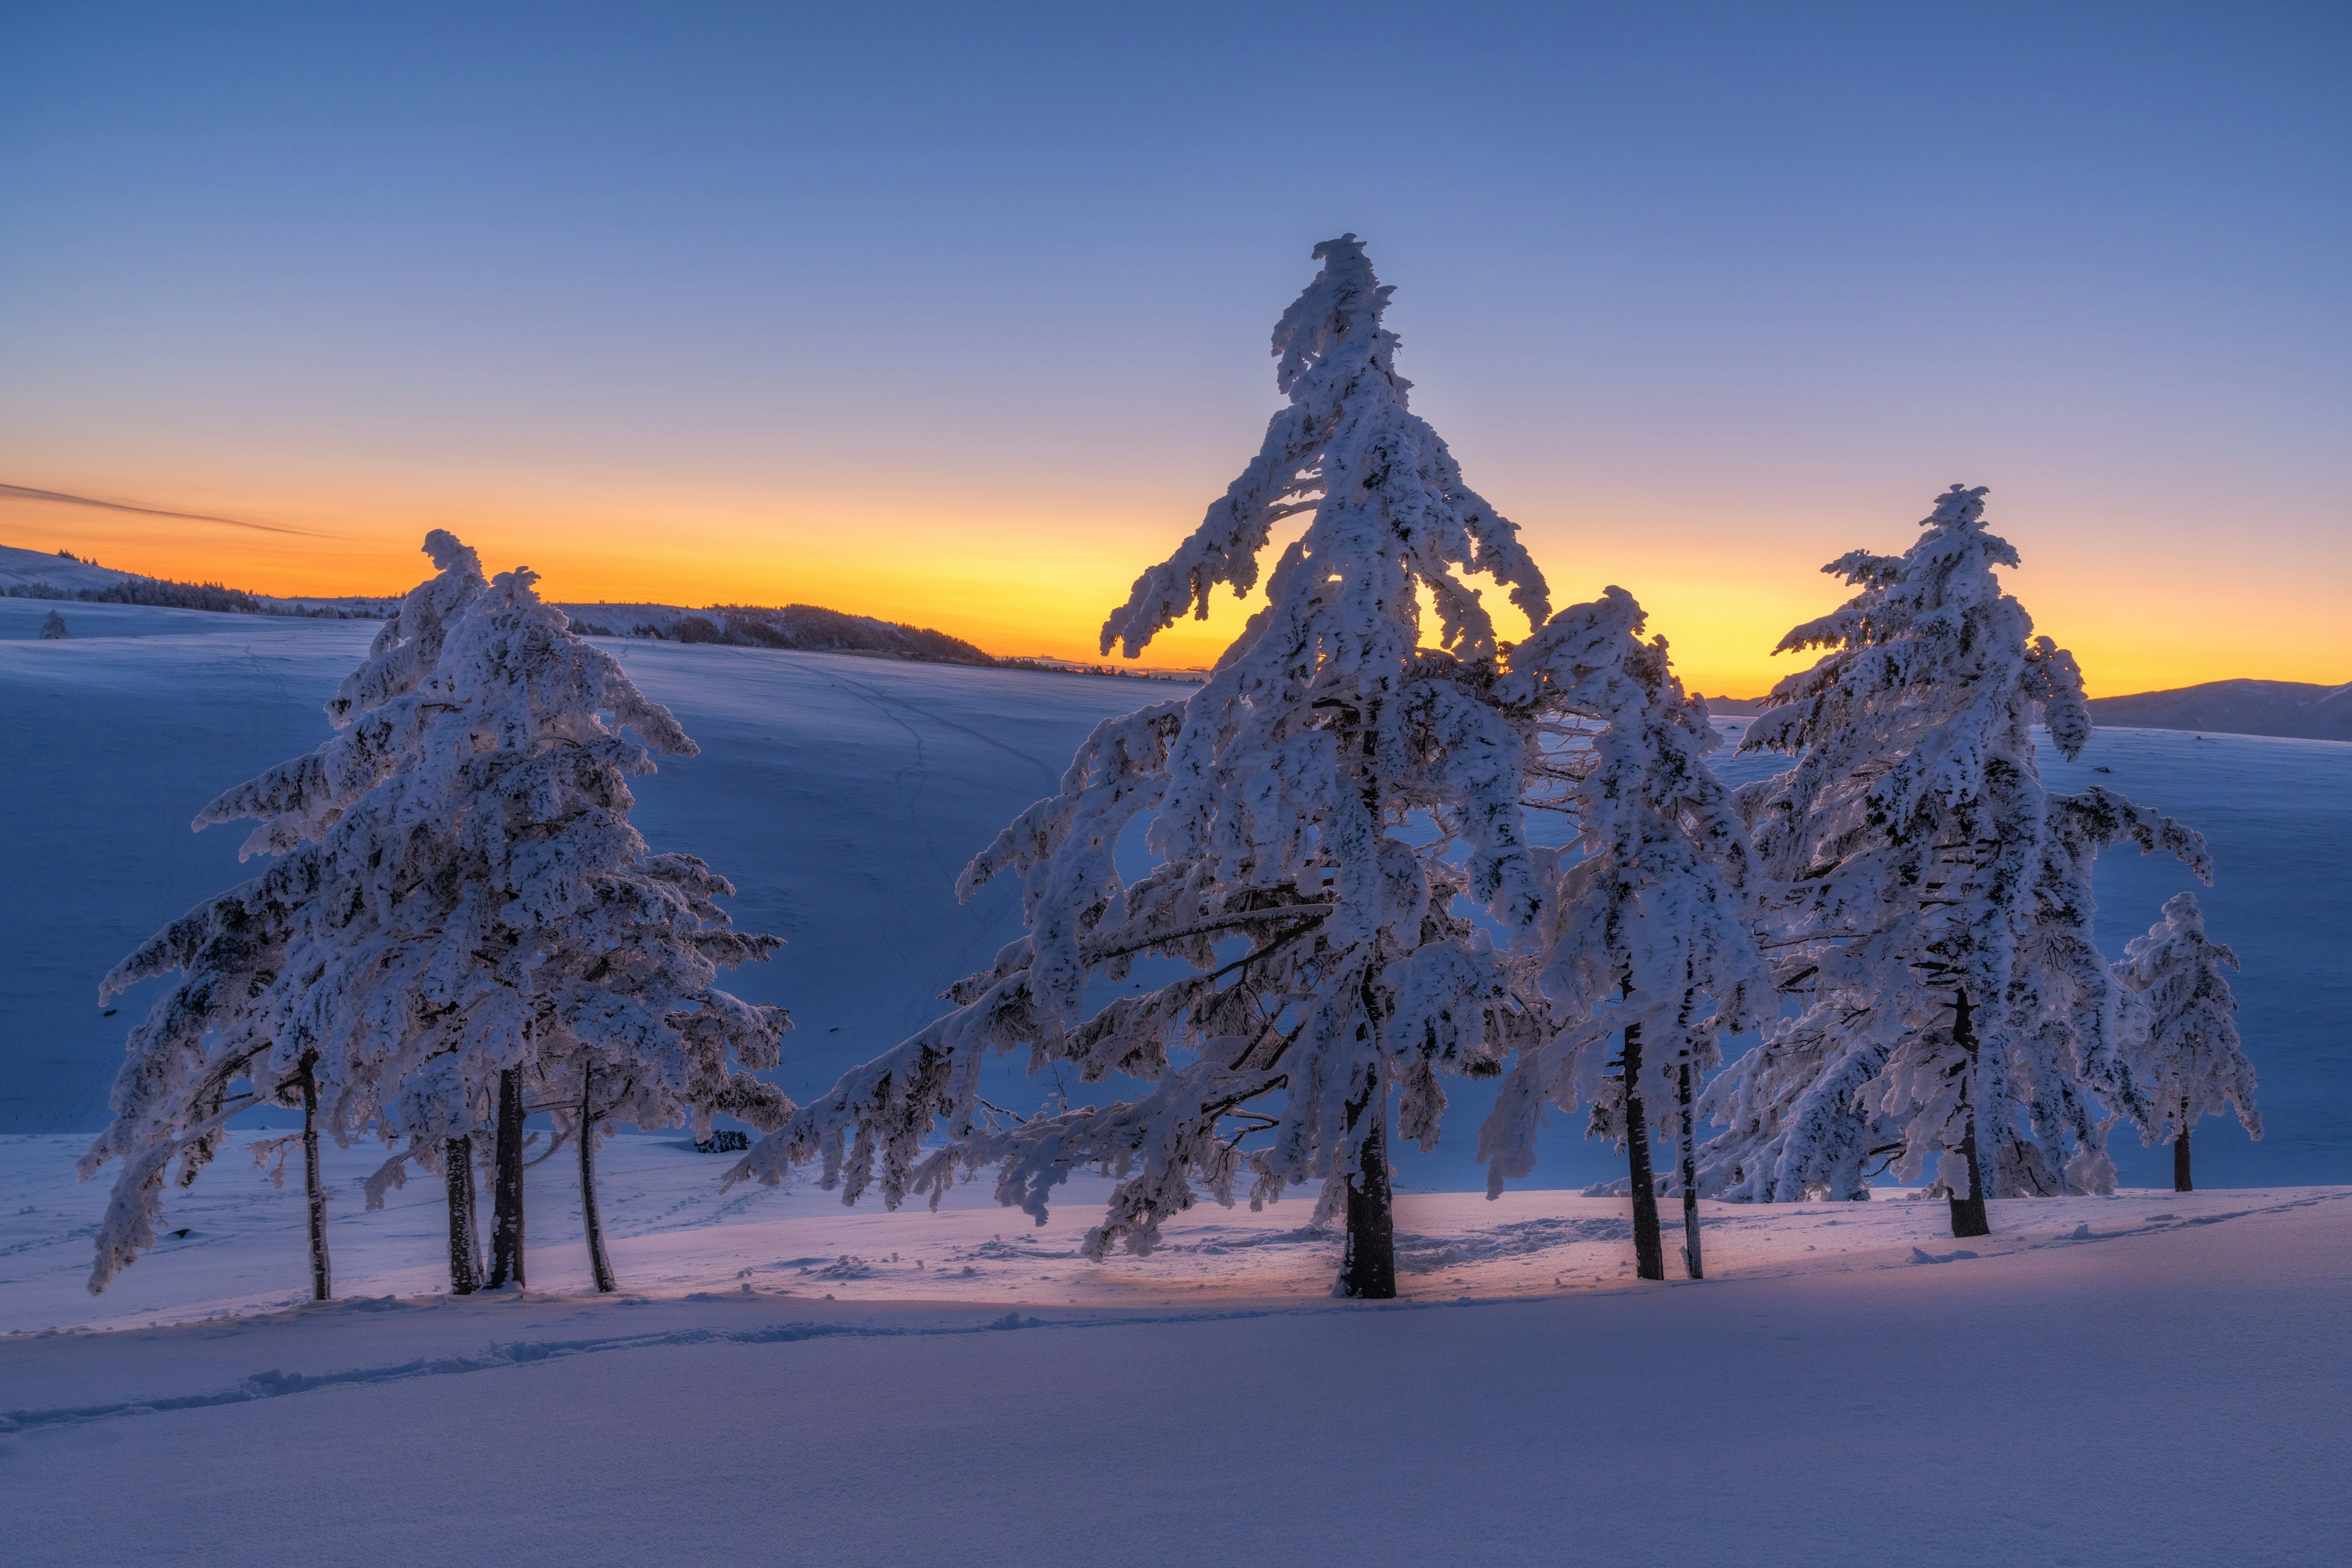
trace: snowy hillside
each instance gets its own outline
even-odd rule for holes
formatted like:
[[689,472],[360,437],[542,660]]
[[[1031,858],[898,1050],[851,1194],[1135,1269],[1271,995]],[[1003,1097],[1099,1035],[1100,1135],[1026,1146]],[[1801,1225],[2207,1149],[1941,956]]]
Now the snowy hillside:
[[817,651],[864,652],[923,661],[990,667],[996,660],[973,645],[932,629],[803,605],[774,607],[728,605],[695,609],[658,604],[599,602],[559,605],[583,633],[685,642]]
[[2094,718],[2104,724],[2251,735],[2352,742],[2352,684],[2330,686],[2288,681],[2231,679],[2174,689],[2092,700]]
[[[775,963],[738,972],[730,984],[748,999],[785,1002],[799,1024],[786,1043],[785,1087],[805,1096],[934,1016],[940,989],[979,965],[1017,929],[1012,889],[992,886],[966,909],[950,895],[954,873],[1014,812],[1046,792],[1091,724],[1159,695],[1137,682],[814,654],[625,640],[608,643],[651,696],[671,705],[704,751],[639,784],[636,819],[656,847],[707,854],[740,882],[739,922],[789,939]],[[68,605],[72,641],[36,641],[45,603],[0,599],[0,723],[16,740],[7,797],[18,896],[1,910],[0,1132],[94,1131],[127,1027],[150,995],[134,992],[110,1018],[95,1004],[98,976],[161,923],[238,879],[236,830],[187,831],[197,806],[268,763],[309,749],[328,731],[320,707],[374,633],[373,624],[264,619],[110,605]],[[2261,1144],[2218,1121],[2200,1131],[2200,1180],[2237,1185],[2352,1180],[2352,988],[2341,959],[2352,946],[2352,898],[2339,874],[2352,850],[2352,749],[2321,743],[2117,731],[2097,734],[2079,765],[2044,759],[2054,788],[2105,782],[2178,814],[2212,837],[2218,885],[2202,897],[2216,931],[2246,959],[2238,989],[2270,1131]],[[2126,856],[2102,863],[2100,941],[2113,955],[2189,879],[2177,865]],[[1479,1186],[1471,1132],[1486,1110],[1485,1085],[1461,1083],[1438,1153],[1400,1152],[1402,1184],[1424,1188]],[[1622,1173],[1613,1158],[1556,1119],[1531,1182],[1578,1187]],[[2127,1184],[2161,1180],[2164,1157],[2124,1135],[2114,1145]],[[1000,1089],[1034,1103],[1053,1086],[1006,1079]],[[1773,769],[1770,758],[1725,762],[1735,780]]]
[[70,593],[85,588],[102,588],[128,579],[133,574],[97,565],[59,554],[0,545],[0,593],[11,587],[30,587],[41,584]]

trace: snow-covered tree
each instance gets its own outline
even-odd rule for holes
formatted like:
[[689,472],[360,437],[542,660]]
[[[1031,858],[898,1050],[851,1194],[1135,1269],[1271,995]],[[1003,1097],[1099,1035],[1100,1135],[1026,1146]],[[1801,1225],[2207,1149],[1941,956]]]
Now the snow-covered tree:
[[[319,1112],[316,1050],[280,1050],[277,1017],[288,947],[306,903],[319,898],[324,883],[320,840],[327,826],[395,767],[414,724],[412,691],[437,658],[447,623],[484,585],[474,554],[437,531],[427,542],[440,574],[407,595],[327,709],[338,732],[312,753],[272,773],[295,773],[278,787],[297,811],[280,812],[243,850],[278,856],[264,874],[196,906],[126,957],[100,984],[101,1003],[143,981],[177,973],[180,979],[131,1030],[110,1100],[114,1118],[79,1164],[85,1180],[113,1160],[122,1163],[99,1236],[90,1289],[95,1292],[152,1243],[167,1174],[184,1188],[217,1153],[230,1117],[255,1105],[299,1103],[302,1109],[313,1295],[324,1300],[331,1291],[323,1191],[317,1167]],[[330,1129],[340,1142],[369,1121],[370,1103],[347,1097],[329,1110]],[[197,831],[220,819],[224,796],[197,816]]]
[[[1538,879],[1520,831],[1522,738],[1479,689],[1494,679],[1496,632],[1467,574],[1490,574],[1534,623],[1546,614],[1546,587],[1509,523],[1468,488],[1444,441],[1409,408],[1382,315],[1389,297],[1352,235],[1316,247],[1323,268],[1275,328],[1277,384],[1290,401],[1270,422],[1261,451],[1174,554],[1145,573],[1102,633],[1131,658],[1186,611],[1203,617],[1219,585],[1247,594],[1284,519],[1308,518],[1270,572],[1267,598],[1196,695],[1102,723],[1079,751],[1055,795],[1031,806],[963,871],[961,894],[1001,874],[1021,878],[1026,933],[954,992],[956,1010],[843,1079],[749,1154],[735,1173],[773,1181],[791,1164],[817,1158],[852,1202],[879,1173],[885,1202],[942,1190],[960,1172],[999,1166],[998,1197],[1043,1219],[1050,1193],[1076,1168],[1099,1165],[1122,1178],[1085,1250],[1150,1249],[1164,1219],[1207,1195],[1230,1204],[1244,1176],[1255,1204],[1298,1182],[1320,1183],[1319,1219],[1347,1216],[1341,1293],[1378,1298],[1395,1290],[1386,1140],[1392,1096],[1404,1135],[1434,1142],[1446,1071],[1498,1071],[1501,1031],[1517,1020],[1507,954],[1454,905],[1463,896],[1508,931],[1525,931],[1539,911]],[[991,1112],[978,1098],[983,1060],[1017,1048],[1094,1084],[1120,1074],[1143,1087],[1114,1101],[1014,1120]],[[1183,963],[1183,976],[1090,1012],[1088,980],[1123,978],[1145,952]],[[1146,815],[1152,868],[1129,884],[1114,860],[1122,833]]]
[[[1662,638],[1643,641],[1644,612],[1622,588],[1610,587],[1600,601],[1565,608],[1512,654],[1498,697],[1538,714],[1541,757],[1530,769],[1532,805],[1570,814],[1578,835],[1566,851],[1538,851],[1549,886],[1532,956],[1546,1020],[1538,1041],[1519,1050],[1480,1138],[1491,1194],[1532,1168],[1543,1106],[1594,1106],[1597,1124],[1627,1148],[1639,1274],[1662,1279],[1664,1264],[1649,1143],[1652,1124],[1676,1137],[1685,1213],[1686,1272],[1702,1275],[1691,1124],[1694,1082],[1719,1062],[1722,1033],[1754,1028],[1776,1004],[1749,927],[1759,879],[1745,826],[1705,758],[1720,744],[1701,700],[1685,697]],[[1622,1043],[1614,1078],[1607,1076],[1612,1038]]]
[[2208,937],[2203,912],[2193,894],[2184,891],[2170,898],[2150,931],[2126,943],[2125,957],[2113,967],[2124,998],[2123,1033],[2126,1060],[2146,1085],[2149,1114],[2143,1123],[2144,1138],[2152,1144],[2168,1136],[2173,1142],[2176,1191],[2191,1192],[2190,1135],[2194,1123],[2204,1116],[2233,1111],[2251,1138],[2263,1137],[2252,1066],[2244,1054],[2235,1017],[2236,1002],[2223,969],[2240,967],[2235,952]]
[[67,622],[58,611],[52,609],[47,614],[38,629],[38,638],[45,640],[63,640],[70,638],[71,633]]
[[2204,865],[2197,836],[2107,790],[2055,797],[2043,789],[2031,730],[2039,713],[2061,755],[2077,757],[2091,730],[2074,658],[2032,630],[2030,616],[1994,575],[2018,555],[1983,525],[1983,489],[1955,486],[1937,502],[1916,543],[1900,557],[1854,552],[1824,568],[1861,591],[1833,614],[1791,630],[1780,650],[1831,649],[1814,668],[1780,682],[1742,746],[1801,753],[1792,769],[1737,792],[1765,871],[1786,889],[1769,913],[1781,984],[1805,1004],[1709,1088],[1706,1109],[1726,1130],[1707,1145],[1703,1182],[1735,1197],[1856,1196],[1882,1161],[1905,1180],[1932,1179],[1950,1196],[1955,1235],[1985,1234],[1984,1197],[1994,1191],[2107,1190],[2114,1176],[2104,1148],[2107,1120],[2136,1106],[2137,1090],[2116,1049],[2105,969],[2089,942],[2091,859],[2101,846],[2126,839]]
[[[471,1289],[478,1266],[470,1220],[475,1139],[498,1124],[501,1088],[529,1084],[571,1111],[593,1218],[593,1153],[600,1121],[616,1115],[649,1127],[722,1112],[773,1126],[790,1104],[750,1071],[775,1065],[782,1010],[743,1004],[715,986],[718,967],[767,955],[775,939],[734,931],[714,900],[732,890],[698,858],[650,853],[629,822],[628,776],[652,772],[654,753],[690,754],[695,748],[668,710],[646,700],[613,658],[571,633],[562,614],[541,602],[525,570],[484,582],[473,552],[438,531],[426,542],[442,574],[413,593],[329,710],[340,731],[315,752],[274,768],[211,804],[197,824],[258,818],[245,851],[282,857],[263,877],[200,909],[125,963],[110,985],[178,968],[184,982],[133,1037],[112,1129],[84,1163],[127,1157],[126,1184],[159,1146],[134,1091],[154,1080],[168,1100],[207,1110],[201,1126],[217,1139],[219,1089],[191,1095],[187,1081],[224,1086],[239,1072],[260,1089],[301,1071],[337,1138],[370,1130],[444,1174],[450,1196],[452,1289]],[[205,955],[237,928],[268,933],[226,979],[248,994],[232,1016],[215,1016],[224,964]],[[101,1274],[144,1238],[136,1204],[100,1237]],[[602,1287],[611,1283],[593,1223],[590,1251]],[[520,1190],[510,1237],[520,1264]]]

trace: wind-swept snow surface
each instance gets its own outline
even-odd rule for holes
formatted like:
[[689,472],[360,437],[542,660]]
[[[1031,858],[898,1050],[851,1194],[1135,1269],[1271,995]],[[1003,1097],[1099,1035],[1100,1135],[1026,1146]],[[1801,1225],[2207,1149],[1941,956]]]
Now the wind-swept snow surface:
[[[1621,1202],[1549,1193],[1401,1194],[1396,1207],[1402,1301],[1385,1307],[1328,1300],[1330,1238],[1296,1228],[1306,1206],[1179,1215],[1151,1258],[1079,1260],[1086,1202],[1036,1231],[992,1205],[889,1214],[847,1210],[807,1189],[714,1204],[708,1173],[727,1163],[652,1137],[608,1146],[607,1189],[666,1228],[615,1237],[616,1262],[639,1293],[592,1300],[562,1215],[543,1206],[529,1295],[430,1296],[436,1211],[425,1198],[347,1226],[340,1260],[354,1300],[170,1326],[0,1335],[0,1494],[10,1560],[55,1564],[282,1557],[285,1561],[1057,1564],[1275,1562],[1815,1564],[2336,1563],[2352,1512],[2339,1462],[2352,1426],[2352,1190],[2290,1189],[1994,1202],[1994,1237],[1951,1243],[1939,1201],[1708,1206],[1709,1281],[1634,1283]],[[86,1246],[47,1238],[95,1215],[100,1194],[63,1178],[68,1139],[0,1139],[0,1323],[40,1322],[46,1302],[118,1312],[174,1261],[205,1271],[228,1302],[266,1272],[299,1289],[299,1226],[230,1208],[226,1168],[197,1192],[215,1206],[98,1303],[79,1292]],[[1381,1434],[1381,1463],[1361,1464],[1363,1433]],[[402,1277],[403,1224],[421,1263]]]

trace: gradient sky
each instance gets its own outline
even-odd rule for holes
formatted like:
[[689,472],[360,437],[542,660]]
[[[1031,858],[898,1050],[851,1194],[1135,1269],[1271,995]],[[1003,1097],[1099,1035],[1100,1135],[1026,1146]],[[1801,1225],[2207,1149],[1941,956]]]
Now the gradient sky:
[[[273,592],[385,592],[421,578],[424,530],[453,527],[496,564],[529,563],[556,597],[813,603],[941,626],[996,652],[1090,655],[1099,620],[1245,463],[1276,403],[1266,339],[1326,236],[1358,231],[1388,282],[1415,398],[1486,498],[1521,524],[1563,604],[1620,583],[1642,598],[1696,689],[1751,693],[1790,668],[1772,642],[1842,596],[1818,565],[1851,546],[1897,551],[1948,482],[1989,483],[1995,523],[2026,556],[2012,586],[2105,693],[2236,676],[2352,680],[2352,6],[117,6],[22,3],[0,20],[0,484],[236,521],[219,523],[0,496],[0,542]],[[1205,662],[1240,622],[1234,608],[1155,644],[1146,663]]]

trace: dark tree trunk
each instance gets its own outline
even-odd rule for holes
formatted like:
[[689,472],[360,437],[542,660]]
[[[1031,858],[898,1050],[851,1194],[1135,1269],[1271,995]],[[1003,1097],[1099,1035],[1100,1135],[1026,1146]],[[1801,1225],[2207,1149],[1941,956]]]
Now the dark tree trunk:
[[593,1116],[593,1075],[583,1070],[582,1111],[578,1133],[581,1194],[584,1232],[595,1289],[601,1292],[614,1292],[617,1286],[607,1255],[597,1207],[594,1164],[594,1120]]
[[469,1137],[446,1139],[443,1155],[449,1228],[450,1289],[456,1296],[473,1293],[480,1284],[478,1244],[476,1217],[476,1193]]
[[1343,1297],[1387,1300],[1396,1295],[1392,1202],[1385,1149],[1388,1112],[1386,1087],[1376,1071],[1370,1075],[1365,1100],[1348,1108],[1348,1126],[1351,1132],[1360,1118],[1368,1112],[1374,1118],[1361,1146],[1359,1174],[1348,1190],[1346,1250],[1337,1292]]
[[1964,991],[1957,998],[1954,1037],[1966,1054],[1962,1090],[1963,1113],[1962,1150],[1967,1168],[1968,1194],[1950,1195],[1951,1234],[1956,1237],[1981,1237],[1990,1235],[1978,1143],[1976,1112],[1972,1099],[1973,1071],[1978,1050],[1968,996]]
[[[1388,1113],[1387,1087],[1376,1066],[1367,1076],[1365,1100],[1346,1109],[1346,1128],[1351,1133],[1367,1110],[1375,1118],[1360,1146],[1358,1174],[1348,1189],[1346,1249],[1337,1288],[1340,1297],[1388,1300],[1396,1295],[1391,1189],[1385,1151]],[[1376,835],[1382,831],[1384,810],[1377,763],[1381,699],[1375,695],[1363,716],[1359,787],[1366,815]],[[1376,1038],[1377,998],[1371,976],[1367,972],[1360,987],[1359,1027],[1367,1042]]]
[[321,1301],[332,1299],[331,1276],[326,1232],[326,1200],[320,1158],[319,1138],[315,1122],[317,1096],[315,1083],[310,1065],[305,1062],[301,1082],[303,1121],[302,1142],[312,1300]]
[[1685,1233],[1684,1259],[1688,1279],[1704,1279],[1698,1204],[1696,1190],[1696,1173],[1695,1132],[1693,1119],[1693,1069],[1687,1057],[1679,1064],[1678,1100],[1678,1173],[1681,1188]]
[[2174,1144],[2174,1172],[2175,1190],[2179,1193],[2189,1193],[2194,1191],[2191,1177],[2190,1135],[2184,1113]]
[[499,1117],[496,1132],[492,1252],[488,1288],[497,1289],[510,1282],[519,1289],[525,1285],[524,1261],[523,1147],[525,1116],[520,1068],[508,1068],[499,1073]]
[[1634,1024],[1625,1028],[1622,1062],[1623,1108],[1633,1209],[1637,1275],[1643,1279],[1664,1280],[1663,1249],[1645,1110],[1638,1088],[1642,1061],[1640,1025]]

